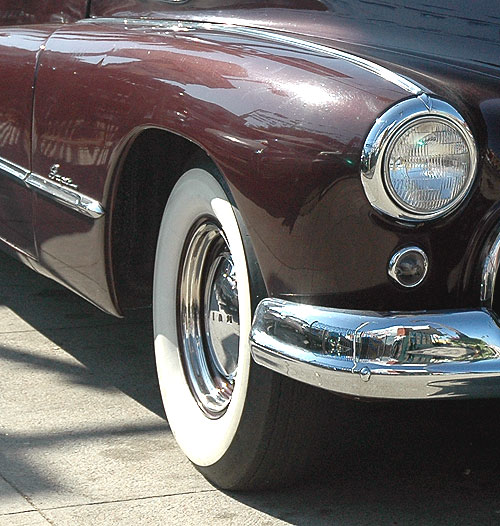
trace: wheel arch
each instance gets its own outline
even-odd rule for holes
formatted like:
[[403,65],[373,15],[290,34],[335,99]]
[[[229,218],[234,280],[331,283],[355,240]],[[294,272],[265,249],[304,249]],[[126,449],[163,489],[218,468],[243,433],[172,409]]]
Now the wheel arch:
[[[136,130],[129,135],[114,165],[107,190],[107,207],[109,211],[107,226],[107,254],[109,283],[117,310],[121,314],[129,310],[150,306],[151,300],[156,242],[164,209],[175,184],[184,172],[191,167],[212,165],[216,169],[214,173],[235,206],[235,203],[228,183],[216,161],[202,146],[187,138],[161,127],[148,127]],[[249,270],[256,285],[255,302],[264,296],[263,282],[258,266]],[[253,247],[242,217],[235,207],[246,251],[253,251]]]
[[183,172],[184,165],[196,154],[208,156],[200,146],[186,138],[160,127],[146,127],[133,131],[126,140],[114,165],[109,180],[107,206],[108,211],[106,249],[109,285],[118,311],[121,315],[128,310],[148,306],[151,302],[152,280],[157,237],[164,208],[173,187]]

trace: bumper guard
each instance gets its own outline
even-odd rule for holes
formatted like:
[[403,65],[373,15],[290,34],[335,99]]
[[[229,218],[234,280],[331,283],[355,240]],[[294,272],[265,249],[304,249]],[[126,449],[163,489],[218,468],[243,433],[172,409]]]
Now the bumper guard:
[[500,328],[493,314],[488,309],[410,313],[386,313],[351,311],[305,305],[277,299],[263,299],[256,310],[251,335],[252,354],[256,362],[270,369],[300,381],[335,392],[360,397],[393,399],[417,399],[455,397],[471,398],[500,397]]

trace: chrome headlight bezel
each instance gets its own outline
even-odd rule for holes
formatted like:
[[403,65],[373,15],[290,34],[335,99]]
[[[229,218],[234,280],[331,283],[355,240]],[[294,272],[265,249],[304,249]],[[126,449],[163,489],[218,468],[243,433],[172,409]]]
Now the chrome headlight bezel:
[[[444,216],[457,208],[463,201],[468,194],[474,182],[477,166],[477,149],[475,140],[470,129],[462,116],[449,104],[441,100],[422,95],[416,98],[404,100],[392,107],[378,119],[370,131],[363,147],[361,162],[361,179],[366,194],[372,206],[377,210],[391,217],[404,221],[414,223],[433,219]],[[447,124],[457,131],[463,139],[469,151],[470,161],[469,171],[463,188],[452,201],[445,206],[437,210],[429,212],[416,211],[399,199],[392,189],[388,179],[387,161],[386,154],[395,140],[410,127],[418,122],[437,120]]]

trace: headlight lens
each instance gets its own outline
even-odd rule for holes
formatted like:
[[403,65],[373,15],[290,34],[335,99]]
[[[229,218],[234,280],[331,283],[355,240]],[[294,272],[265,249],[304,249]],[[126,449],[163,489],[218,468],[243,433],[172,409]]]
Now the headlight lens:
[[463,202],[473,185],[477,166],[477,148],[475,139],[467,123],[458,111],[445,101],[423,94],[415,98],[405,99],[391,107],[377,119],[366,137],[362,151],[360,168],[363,187],[370,204],[378,211],[398,220],[403,224],[433,220],[452,212]]
[[472,163],[471,154],[465,138],[457,127],[448,120],[437,117],[423,117],[410,122],[400,130],[387,146],[384,166],[385,181],[389,193],[400,207],[417,214],[429,214],[453,207],[456,202],[461,199],[469,187],[471,178],[473,174],[471,168]]

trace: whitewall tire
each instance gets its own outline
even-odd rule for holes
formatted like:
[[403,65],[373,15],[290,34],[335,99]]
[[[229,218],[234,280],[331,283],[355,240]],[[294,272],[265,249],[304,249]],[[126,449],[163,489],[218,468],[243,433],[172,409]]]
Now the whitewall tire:
[[227,240],[234,264],[237,280],[240,335],[249,335],[251,323],[251,307],[248,274],[242,241],[233,209],[219,183],[203,169],[195,168],[185,173],[172,192],[162,222],[158,243],[155,270],[154,295],[155,347],[158,372],[168,420],[177,441],[187,456],[198,466],[208,466],[220,460],[231,444],[240,420],[246,395],[250,362],[248,337],[240,337],[237,361],[237,368],[230,400],[225,409],[208,416],[186,380],[185,365],[179,352],[177,313],[178,284],[182,253],[194,224],[205,219],[219,225]]
[[153,303],[155,350],[160,387],[168,421],[178,443],[191,462],[215,485],[228,489],[247,489],[288,484],[308,467],[310,446],[319,444],[314,434],[318,423],[313,406],[320,402],[321,394],[309,395],[310,388],[287,379],[255,364],[250,357],[249,335],[252,321],[252,294],[261,286],[261,280],[255,278],[256,262],[244,231],[220,174],[207,158],[196,166],[186,171],[176,184],[168,200],[160,228],[155,265]]

